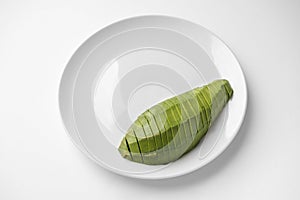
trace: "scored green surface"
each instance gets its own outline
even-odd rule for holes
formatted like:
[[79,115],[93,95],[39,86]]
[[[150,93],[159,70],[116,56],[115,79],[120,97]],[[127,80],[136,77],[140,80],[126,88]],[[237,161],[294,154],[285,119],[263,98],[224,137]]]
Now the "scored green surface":
[[233,90],[228,81],[223,79],[214,81],[207,85],[189,91],[161,102],[153,106],[140,115],[134,123],[129,128],[121,142],[118,150],[123,157],[131,161],[152,165],[166,164],[174,161],[190,151],[196,146],[206,133],[211,125],[223,109],[233,94]]

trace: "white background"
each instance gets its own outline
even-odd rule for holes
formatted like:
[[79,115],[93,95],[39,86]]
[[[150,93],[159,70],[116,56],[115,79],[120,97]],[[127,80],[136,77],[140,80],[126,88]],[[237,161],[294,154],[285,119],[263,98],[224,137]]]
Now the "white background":
[[[190,198],[206,200],[223,199],[287,199],[292,200],[300,199],[300,117],[300,1],[294,0],[280,1],[254,0],[248,1],[156,0],[147,1],[143,0],[77,1],[20,1],[0,0],[0,196],[0,200],[21,199],[75,199],[186,199]],[[77,48],[84,40],[103,27],[115,21],[140,14],[164,14],[180,17],[200,24],[215,33],[227,43],[240,61],[248,83],[249,97],[248,109],[244,123],[237,137],[232,144],[222,155],[209,165],[191,174],[179,178],[156,181],[147,181],[132,179],[113,174],[99,167],[87,158],[74,146],[65,132],[60,117],[58,107],[58,93],[59,81],[66,63]]]

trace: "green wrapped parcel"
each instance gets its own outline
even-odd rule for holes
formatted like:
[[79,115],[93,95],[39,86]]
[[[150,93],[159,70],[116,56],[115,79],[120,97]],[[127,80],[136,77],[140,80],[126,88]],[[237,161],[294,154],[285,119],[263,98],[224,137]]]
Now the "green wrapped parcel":
[[230,84],[227,80],[216,80],[204,86],[196,88],[179,95],[163,101],[153,106],[142,113],[130,127],[122,140],[118,149],[122,157],[131,161],[151,165],[157,165],[170,163],[178,159],[193,149],[199,142],[207,132],[209,128],[223,109],[233,94],[233,90]]

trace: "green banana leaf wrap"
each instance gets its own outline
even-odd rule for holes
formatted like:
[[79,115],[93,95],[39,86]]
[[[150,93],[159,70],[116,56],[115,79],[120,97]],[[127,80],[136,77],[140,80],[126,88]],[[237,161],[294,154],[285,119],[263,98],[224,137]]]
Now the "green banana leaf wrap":
[[199,142],[207,132],[209,128],[223,109],[233,94],[233,90],[230,84],[227,80],[222,79],[214,81],[206,85],[189,91],[161,102],[148,109],[140,115],[129,128],[126,134],[122,140],[118,149],[122,157],[131,161],[151,165],[158,165],[170,163],[176,160],[193,149]]

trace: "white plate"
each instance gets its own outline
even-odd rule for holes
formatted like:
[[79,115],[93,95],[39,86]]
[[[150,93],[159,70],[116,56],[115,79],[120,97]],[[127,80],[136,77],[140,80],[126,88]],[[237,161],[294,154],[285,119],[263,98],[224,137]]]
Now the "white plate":
[[[78,148],[93,160],[103,167],[116,173],[131,177],[147,179],[161,179],[183,175],[200,168],[210,162],[224,151],[235,137],[243,121],[246,109],[247,99],[246,83],[238,61],[226,45],[213,34],[201,26],[182,19],[164,16],[141,16],[120,21],[106,27],[99,31],[84,42],[71,58],[62,76],[59,94],[59,104],[62,118],[67,131]],[[122,158],[117,150],[119,144],[126,130],[140,113],[159,101],[210,82],[220,78],[225,78],[230,82],[234,90],[234,96],[210,129],[202,142],[192,151],[178,160],[167,165],[150,166],[131,162]]]

